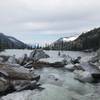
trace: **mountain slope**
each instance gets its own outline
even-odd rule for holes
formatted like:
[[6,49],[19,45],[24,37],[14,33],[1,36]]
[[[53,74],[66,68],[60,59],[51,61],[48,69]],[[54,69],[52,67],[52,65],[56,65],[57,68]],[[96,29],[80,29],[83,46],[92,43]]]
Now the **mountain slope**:
[[96,49],[100,48],[100,28],[96,28],[92,30],[85,33],[83,33],[74,41],[73,42],[73,48],[71,49],[82,50],[89,49],[98,50]]
[[28,47],[27,45],[13,37],[7,36],[2,33],[0,33],[0,49],[20,49]]
[[96,28],[94,29],[89,31],[81,34],[81,35],[75,38],[71,37],[67,38],[61,38],[59,39],[55,42],[49,46],[45,48],[56,50],[74,50],[75,51],[76,50],[77,51],[90,49],[93,50],[98,50],[96,49],[100,48],[100,28]]
[[[51,48],[49,49],[58,50],[69,50],[70,48],[71,43],[70,45],[70,43],[75,40],[80,36],[78,35],[74,35],[76,36],[67,37],[63,37],[59,39],[53,43],[49,46]],[[47,48],[48,48],[48,47],[47,46]]]

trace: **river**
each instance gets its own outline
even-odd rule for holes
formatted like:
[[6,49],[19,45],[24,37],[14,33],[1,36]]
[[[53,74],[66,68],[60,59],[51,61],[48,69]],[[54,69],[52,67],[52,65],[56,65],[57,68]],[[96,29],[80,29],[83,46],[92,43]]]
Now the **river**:
[[[65,68],[49,68],[43,67],[45,68],[37,69],[34,72],[41,75],[40,83],[42,84],[40,89],[31,90],[27,90],[19,92],[15,92],[2,97],[1,100],[100,100],[100,97],[97,91],[99,90],[99,86],[97,90],[97,86],[94,85],[89,83],[82,83],[77,80],[74,79],[75,74],[72,72],[67,71]],[[93,56],[94,56],[94,53],[85,53],[81,52],[67,51],[63,51],[62,54],[65,54],[71,56],[73,58],[77,58],[75,57],[81,56],[82,58],[82,62],[84,62],[88,60]],[[6,50],[6,51],[1,53],[1,55],[3,54],[7,55],[11,55],[15,54],[17,58],[21,56],[25,53],[29,55],[29,53],[32,51],[28,50]],[[56,60],[60,60],[63,58],[59,58],[57,54],[59,53],[56,51],[44,51],[51,56],[47,59],[43,59],[46,61],[50,61],[51,62]]]

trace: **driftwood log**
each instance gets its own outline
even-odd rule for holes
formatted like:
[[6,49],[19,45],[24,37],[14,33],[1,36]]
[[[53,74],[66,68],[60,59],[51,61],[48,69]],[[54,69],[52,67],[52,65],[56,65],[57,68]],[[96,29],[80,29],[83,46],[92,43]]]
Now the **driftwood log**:
[[58,62],[52,63],[39,61],[37,62],[33,62],[33,68],[37,68],[36,69],[38,68],[49,67],[59,68],[64,67],[64,64],[62,62]]

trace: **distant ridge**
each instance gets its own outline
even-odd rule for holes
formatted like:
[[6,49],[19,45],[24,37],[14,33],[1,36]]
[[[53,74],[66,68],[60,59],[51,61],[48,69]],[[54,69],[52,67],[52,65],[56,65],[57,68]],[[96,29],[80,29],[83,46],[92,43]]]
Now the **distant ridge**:
[[23,49],[28,47],[28,45],[13,37],[5,35],[2,33],[0,33],[0,49]]

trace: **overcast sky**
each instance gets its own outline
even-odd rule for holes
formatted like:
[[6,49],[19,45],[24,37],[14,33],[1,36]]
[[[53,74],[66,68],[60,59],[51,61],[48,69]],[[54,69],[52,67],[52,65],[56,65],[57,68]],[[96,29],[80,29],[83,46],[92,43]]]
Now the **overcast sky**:
[[0,32],[2,32],[8,35],[14,36],[15,37],[27,43],[38,43],[42,44],[44,43],[48,43],[57,39],[61,37],[70,36],[77,34],[81,34],[80,33],[100,26],[100,0],[0,0]]

